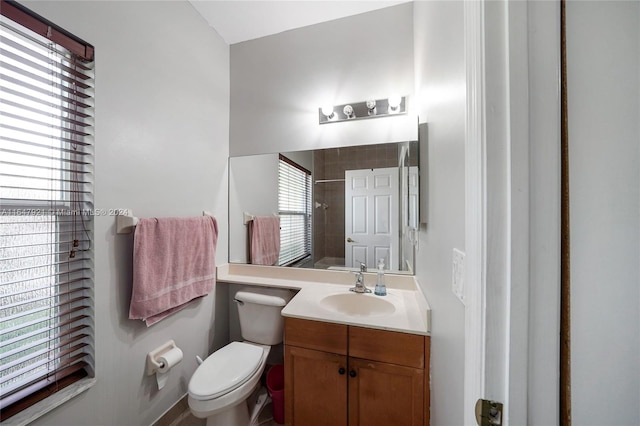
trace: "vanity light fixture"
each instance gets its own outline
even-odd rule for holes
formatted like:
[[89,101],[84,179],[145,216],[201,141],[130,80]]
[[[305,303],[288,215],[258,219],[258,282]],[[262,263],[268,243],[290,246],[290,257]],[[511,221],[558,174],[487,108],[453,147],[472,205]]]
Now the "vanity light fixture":
[[332,106],[326,105],[319,108],[319,124],[323,124],[351,120],[355,120],[384,117],[407,113],[406,104],[407,97],[403,96],[392,96],[386,99],[372,99],[365,101],[345,104]]

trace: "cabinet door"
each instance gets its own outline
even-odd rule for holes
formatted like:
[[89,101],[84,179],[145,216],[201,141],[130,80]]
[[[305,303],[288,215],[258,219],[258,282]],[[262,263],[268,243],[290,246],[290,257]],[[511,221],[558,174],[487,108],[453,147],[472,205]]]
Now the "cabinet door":
[[295,426],[347,426],[347,356],[285,345],[285,419],[286,425]]
[[355,358],[349,358],[349,426],[361,425],[366,426],[387,425],[402,426],[424,426],[424,370]]

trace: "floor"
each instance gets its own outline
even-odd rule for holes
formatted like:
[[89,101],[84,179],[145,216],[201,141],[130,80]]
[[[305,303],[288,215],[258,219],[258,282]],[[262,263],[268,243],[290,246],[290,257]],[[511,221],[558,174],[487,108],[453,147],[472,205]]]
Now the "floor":
[[[198,418],[192,415],[188,405],[187,395],[180,400],[156,422],[151,426],[206,426],[206,420]],[[250,426],[280,426],[273,419],[271,398],[268,397],[266,386],[260,386],[247,400],[250,414],[259,409],[259,414],[255,422]],[[266,403],[262,408],[254,408],[261,406]],[[239,426],[237,425],[223,425],[226,426]]]
[[[206,420],[197,418],[192,415],[189,410],[185,410],[177,419],[169,425],[172,426],[206,426]],[[272,415],[271,404],[268,404],[262,411],[258,418],[258,422],[255,426],[278,426],[280,425],[273,420]]]

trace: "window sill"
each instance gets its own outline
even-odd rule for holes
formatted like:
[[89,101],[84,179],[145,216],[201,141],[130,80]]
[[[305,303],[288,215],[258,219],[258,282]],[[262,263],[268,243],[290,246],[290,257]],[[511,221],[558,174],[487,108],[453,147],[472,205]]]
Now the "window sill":
[[26,425],[32,422],[48,413],[76,396],[89,389],[96,383],[96,379],[88,377],[80,380],[68,386],[64,389],[37,403],[6,420],[2,422],[3,426],[19,426]]

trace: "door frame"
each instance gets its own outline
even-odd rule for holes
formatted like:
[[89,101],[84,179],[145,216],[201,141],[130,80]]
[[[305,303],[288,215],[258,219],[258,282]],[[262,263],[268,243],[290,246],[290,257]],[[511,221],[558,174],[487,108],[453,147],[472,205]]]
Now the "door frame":
[[465,54],[466,76],[465,158],[465,237],[466,259],[464,283],[465,327],[464,388],[464,424],[469,426],[476,424],[473,408],[477,399],[485,396],[485,351],[486,329],[485,320],[486,310],[485,303],[486,281],[485,260],[486,230],[486,157],[484,60],[484,4],[481,0],[473,2],[464,2]]
[[560,7],[558,2],[490,2],[480,0],[464,2],[465,52],[467,86],[465,150],[465,244],[466,248],[465,289],[465,335],[464,424],[475,425],[474,405],[479,397],[504,402],[503,424],[554,424],[558,422],[559,403],[560,249],[560,37]]

